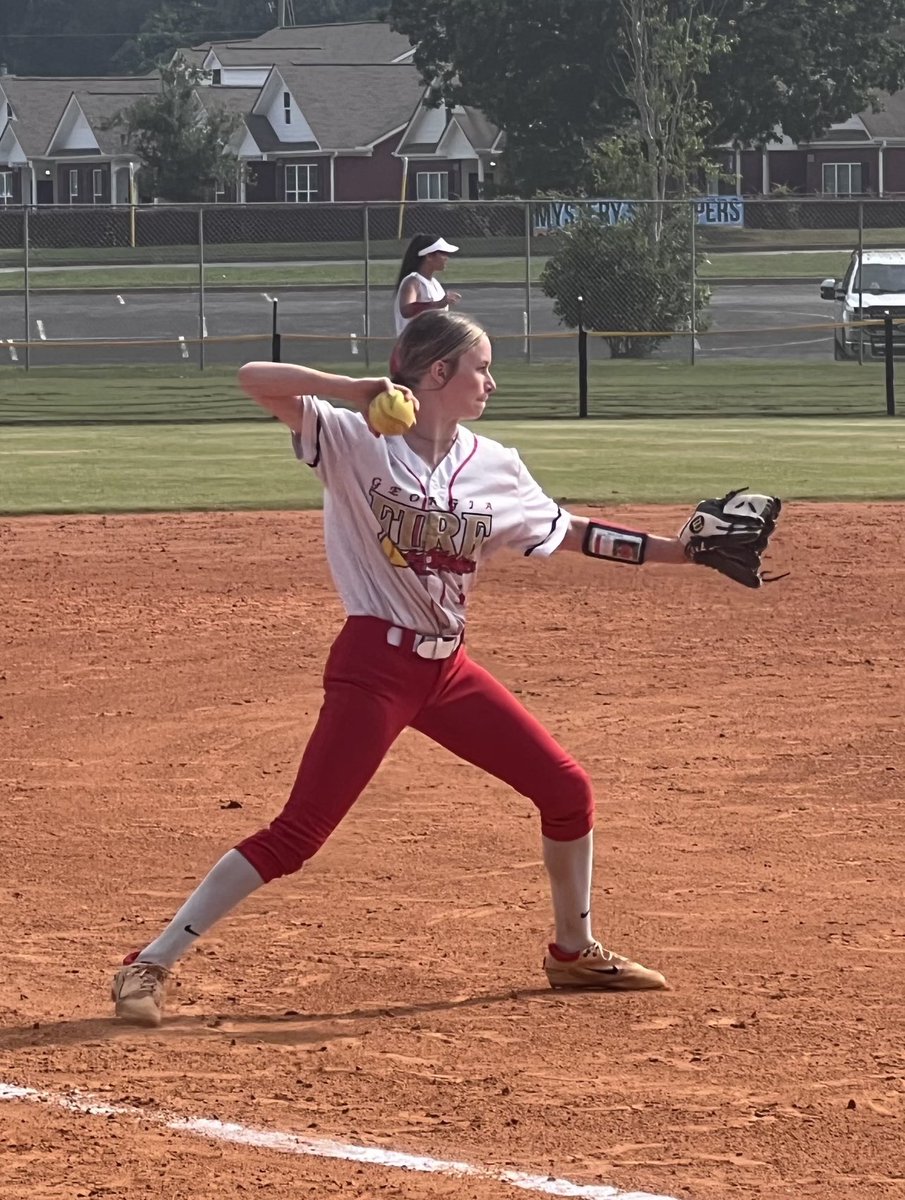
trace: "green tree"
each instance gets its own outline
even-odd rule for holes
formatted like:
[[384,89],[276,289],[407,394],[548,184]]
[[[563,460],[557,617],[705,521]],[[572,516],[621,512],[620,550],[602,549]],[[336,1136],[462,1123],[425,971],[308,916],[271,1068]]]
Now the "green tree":
[[415,60],[437,103],[475,105],[507,133],[505,168],[515,189],[527,193],[544,190],[573,192],[577,183],[588,182],[593,145],[627,118],[629,105],[617,87],[619,58],[617,0],[470,0],[389,0],[389,23],[416,44]]
[[233,36],[250,38],[276,25],[273,0],[250,0],[242,5],[232,2],[210,3],[203,0],[190,0],[182,3],[159,3],[148,12],[136,34],[121,46],[112,60],[113,69],[123,73],[140,73],[169,62],[177,48],[196,45],[208,40],[223,40]]
[[620,30],[625,62],[621,76],[622,90],[634,109],[631,122],[621,136],[622,142],[638,140],[643,158],[643,190],[639,193],[660,202],[670,194],[677,196],[687,195],[691,183],[707,163],[706,136],[710,123],[709,105],[700,98],[699,85],[717,58],[729,51],[730,41],[717,33],[715,19],[703,9],[708,0],[686,0],[682,13],[673,12],[669,0],[620,0],[622,21]]
[[13,74],[30,75],[104,74],[108,72],[110,59],[127,32],[138,27],[146,6],[141,0],[6,0],[0,0],[0,58]]
[[[626,41],[623,0],[406,0],[389,0],[389,20],[418,44],[415,60],[438,102],[475,104],[507,132],[506,161],[516,189],[529,193],[540,190],[575,191],[594,179],[594,159],[600,144],[641,119],[637,100],[626,86],[632,48]],[[820,135],[830,123],[869,106],[877,89],[895,91],[905,82],[905,45],[889,33],[905,19],[905,0],[695,0],[700,47],[704,20],[710,21],[710,65],[700,58],[694,70],[696,97],[712,114],[711,141],[762,141],[780,124],[794,139]],[[675,29],[690,12],[689,0],[665,0],[659,7],[667,28]]]
[[778,125],[795,141],[821,134],[829,125],[870,107],[878,91],[895,92],[905,84],[905,43],[896,28],[905,18],[905,0],[725,0],[725,4],[710,0],[719,14],[720,27],[736,39],[732,54],[714,63],[709,77],[703,81],[702,94],[711,102],[715,118],[714,137],[753,144],[768,141]]
[[154,197],[174,202],[196,202],[206,199],[215,185],[235,178],[238,167],[236,156],[228,147],[229,139],[237,127],[239,117],[224,112],[204,111],[195,92],[204,73],[180,63],[162,68],[160,94],[140,98],[115,119],[123,124],[142,162],[140,185],[142,191]]
[[[48,75],[96,75],[144,71],[169,58],[178,46],[197,44],[205,40],[250,37],[277,25],[276,0],[0,0],[0,59],[13,74]],[[295,19],[300,23],[372,19],[383,5],[375,0],[294,0]]]
[[323,23],[340,23],[378,19],[386,7],[382,0],[294,0],[293,10],[296,24],[301,25]]

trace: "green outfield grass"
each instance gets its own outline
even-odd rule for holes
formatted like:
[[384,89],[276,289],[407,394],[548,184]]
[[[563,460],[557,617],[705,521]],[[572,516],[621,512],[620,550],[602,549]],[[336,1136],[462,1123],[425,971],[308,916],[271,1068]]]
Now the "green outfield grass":
[[[719,254],[743,251],[851,250],[858,244],[857,215],[853,212],[852,228],[800,229],[715,228],[699,227],[697,231],[698,248]],[[364,236],[346,241],[286,241],[218,242],[205,238],[205,256],[208,262],[240,263],[361,261],[364,255]],[[36,267],[96,266],[188,264],[198,262],[197,244],[139,245],[110,245],[57,247],[37,245],[31,247],[31,264]],[[462,258],[525,258],[525,236],[456,236],[452,239],[460,246]],[[380,239],[372,236],[369,240],[370,259],[398,264],[409,239]],[[866,228],[863,235],[865,247],[905,247],[905,228]],[[21,249],[0,248],[0,268],[21,266]],[[550,252],[546,237],[538,236],[531,240],[532,255],[541,258]]]
[[[899,420],[862,414],[882,412],[882,373],[876,368],[837,367],[789,368],[733,363],[730,369],[709,363],[696,368],[614,363],[599,372],[591,420],[576,420],[574,399],[550,400],[551,370],[500,369],[501,390],[479,429],[521,450],[534,473],[551,493],[570,503],[687,502],[737,484],[753,484],[791,498],[834,499],[905,498],[905,428]],[[321,491],[310,473],[294,464],[285,430],[268,419],[212,421],[214,415],[239,418],[257,411],[237,394],[231,372],[202,377],[142,371],[125,380],[112,372],[16,374],[23,385],[0,418],[10,419],[10,405],[53,405],[55,422],[82,419],[88,406],[96,423],[0,426],[0,511],[7,514],[317,507]],[[523,419],[530,406],[549,419]]]
[[702,279],[732,279],[756,281],[760,279],[813,279],[816,287],[825,277],[842,277],[850,258],[850,250],[844,251],[821,251],[817,252],[789,251],[770,253],[727,253],[703,252],[698,261],[698,273]]
[[[791,250],[772,253],[744,253],[718,252],[712,248],[701,250],[698,261],[699,275],[705,279],[815,279],[815,283],[826,277],[842,275],[850,255],[850,250],[808,252]],[[364,286],[365,270],[362,260],[324,262],[306,261],[207,262],[204,275],[205,285],[223,287]],[[63,267],[30,271],[30,290],[114,288],[128,290],[152,287],[197,288],[199,281],[199,266],[175,261],[167,264]],[[523,285],[526,278],[526,262],[520,257],[463,257],[452,261],[443,278],[448,287],[478,283]],[[372,260],[368,278],[373,287],[390,287],[395,283],[399,260]],[[7,269],[0,273],[0,291],[21,291],[24,285],[23,270]],[[531,259],[530,278],[537,283],[547,259],[539,256]]]
[[[885,412],[884,370],[881,364],[768,362],[701,360],[697,366],[661,360],[642,362],[608,360],[599,339],[592,339],[589,373],[589,410],[591,417],[650,417],[725,416],[737,417],[880,416]],[[115,368],[43,368],[28,372],[7,368],[0,372],[0,427],[5,424],[154,423],[170,424],[263,419],[260,411],[238,391],[233,369],[217,368],[202,372],[186,364],[185,368],[137,366],[124,372]],[[578,416],[577,367],[573,361],[527,364],[502,358],[505,350],[499,347],[493,369],[498,386],[488,414],[498,419],[565,418]],[[335,351],[335,342],[284,340],[285,361],[305,361],[326,369],[349,374],[380,374],[387,346],[382,344],[370,373],[362,362],[331,364],[328,356]],[[248,359],[260,354],[263,342],[246,350]],[[563,353],[570,358],[575,348],[569,345]]]
[[[745,483],[791,498],[834,499],[905,498],[905,430],[881,419],[817,419],[774,422],[714,418],[672,420],[481,422],[481,432],[518,447],[533,473],[550,493],[568,503],[688,502]],[[322,497],[314,476],[293,460],[286,431],[273,422],[184,427],[163,426],[97,427],[4,430],[0,443],[0,511],[7,514],[235,509],[317,508]]]
[[[267,288],[297,286],[364,286],[365,276],[364,262],[356,261],[317,262],[207,263],[204,276],[206,285]],[[114,266],[99,268],[76,267],[30,271],[31,290],[114,288],[128,290],[152,287],[198,287],[199,266],[174,264],[164,265]],[[526,269],[524,260],[513,258],[481,258],[461,261],[443,277],[450,287],[458,283],[525,283]],[[369,283],[375,287],[391,287],[395,282],[399,267],[398,261],[371,261]],[[24,272],[12,270],[0,274],[0,291],[22,290]],[[532,279],[539,279],[543,259],[532,264]]]

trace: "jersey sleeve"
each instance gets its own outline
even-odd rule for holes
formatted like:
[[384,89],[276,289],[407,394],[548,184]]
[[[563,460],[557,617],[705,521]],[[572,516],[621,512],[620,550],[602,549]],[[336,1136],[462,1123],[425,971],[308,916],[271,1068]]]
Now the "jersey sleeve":
[[354,454],[362,446],[368,446],[373,437],[362,415],[355,411],[338,407],[318,397],[308,395],[298,398],[302,418],[300,431],[292,430],[292,445],[296,458],[312,469],[322,482],[328,483],[333,465],[343,458]]
[[520,508],[520,521],[508,540],[508,547],[525,555],[539,558],[549,556],[562,542],[569,528],[570,514],[548,496],[530,474],[520,458],[516,454],[516,480],[517,496]]

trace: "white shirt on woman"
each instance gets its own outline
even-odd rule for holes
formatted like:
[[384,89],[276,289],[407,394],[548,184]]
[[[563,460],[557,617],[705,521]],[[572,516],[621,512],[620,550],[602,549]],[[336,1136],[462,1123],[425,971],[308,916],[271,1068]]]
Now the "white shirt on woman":
[[[402,280],[394,298],[394,312],[396,335],[400,335],[413,318],[407,318],[402,315],[400,307],[400,296],[405,285],[412,280],[416,286],[416,292],[415,303],[424,303],[443,299],[446,294],[445,289],[435,277],[426,277],[417,272],[412,272]],[[449,311],[447,305],[434,311]]]
[[447,456],[432,470],[400,436],[374,437],[361,414],[307,395],[301,398],[302,430],[292,435],[295,455],[312,469],[324,485],[324,534],[328,564],[348,616],[374,616],[423,634],[446,636],[460,634],[465,627],[467,599],[480,561],[503,549],[545,558],[560,545],[570,526],[569,514],[542,491],[514,450],[462,427]]

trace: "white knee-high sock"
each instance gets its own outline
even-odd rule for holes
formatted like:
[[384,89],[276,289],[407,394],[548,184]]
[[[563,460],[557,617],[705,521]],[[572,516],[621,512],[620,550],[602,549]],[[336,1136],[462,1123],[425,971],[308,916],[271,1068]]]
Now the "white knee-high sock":
[[566,842],[543,838],[543,856],[550,883],[554,913],[556,945],[568,952],[584,949],[594,940],[591,928],[591,889],[593,862],[593,832],[589,832],[585,837]]
[[138,954],[139,961],[150,962],[169,968],[219,920],[240,902],[263,885],[264,881],[256,870],[240,852],[233,848],[221,858],[186,901],[159,937]]

